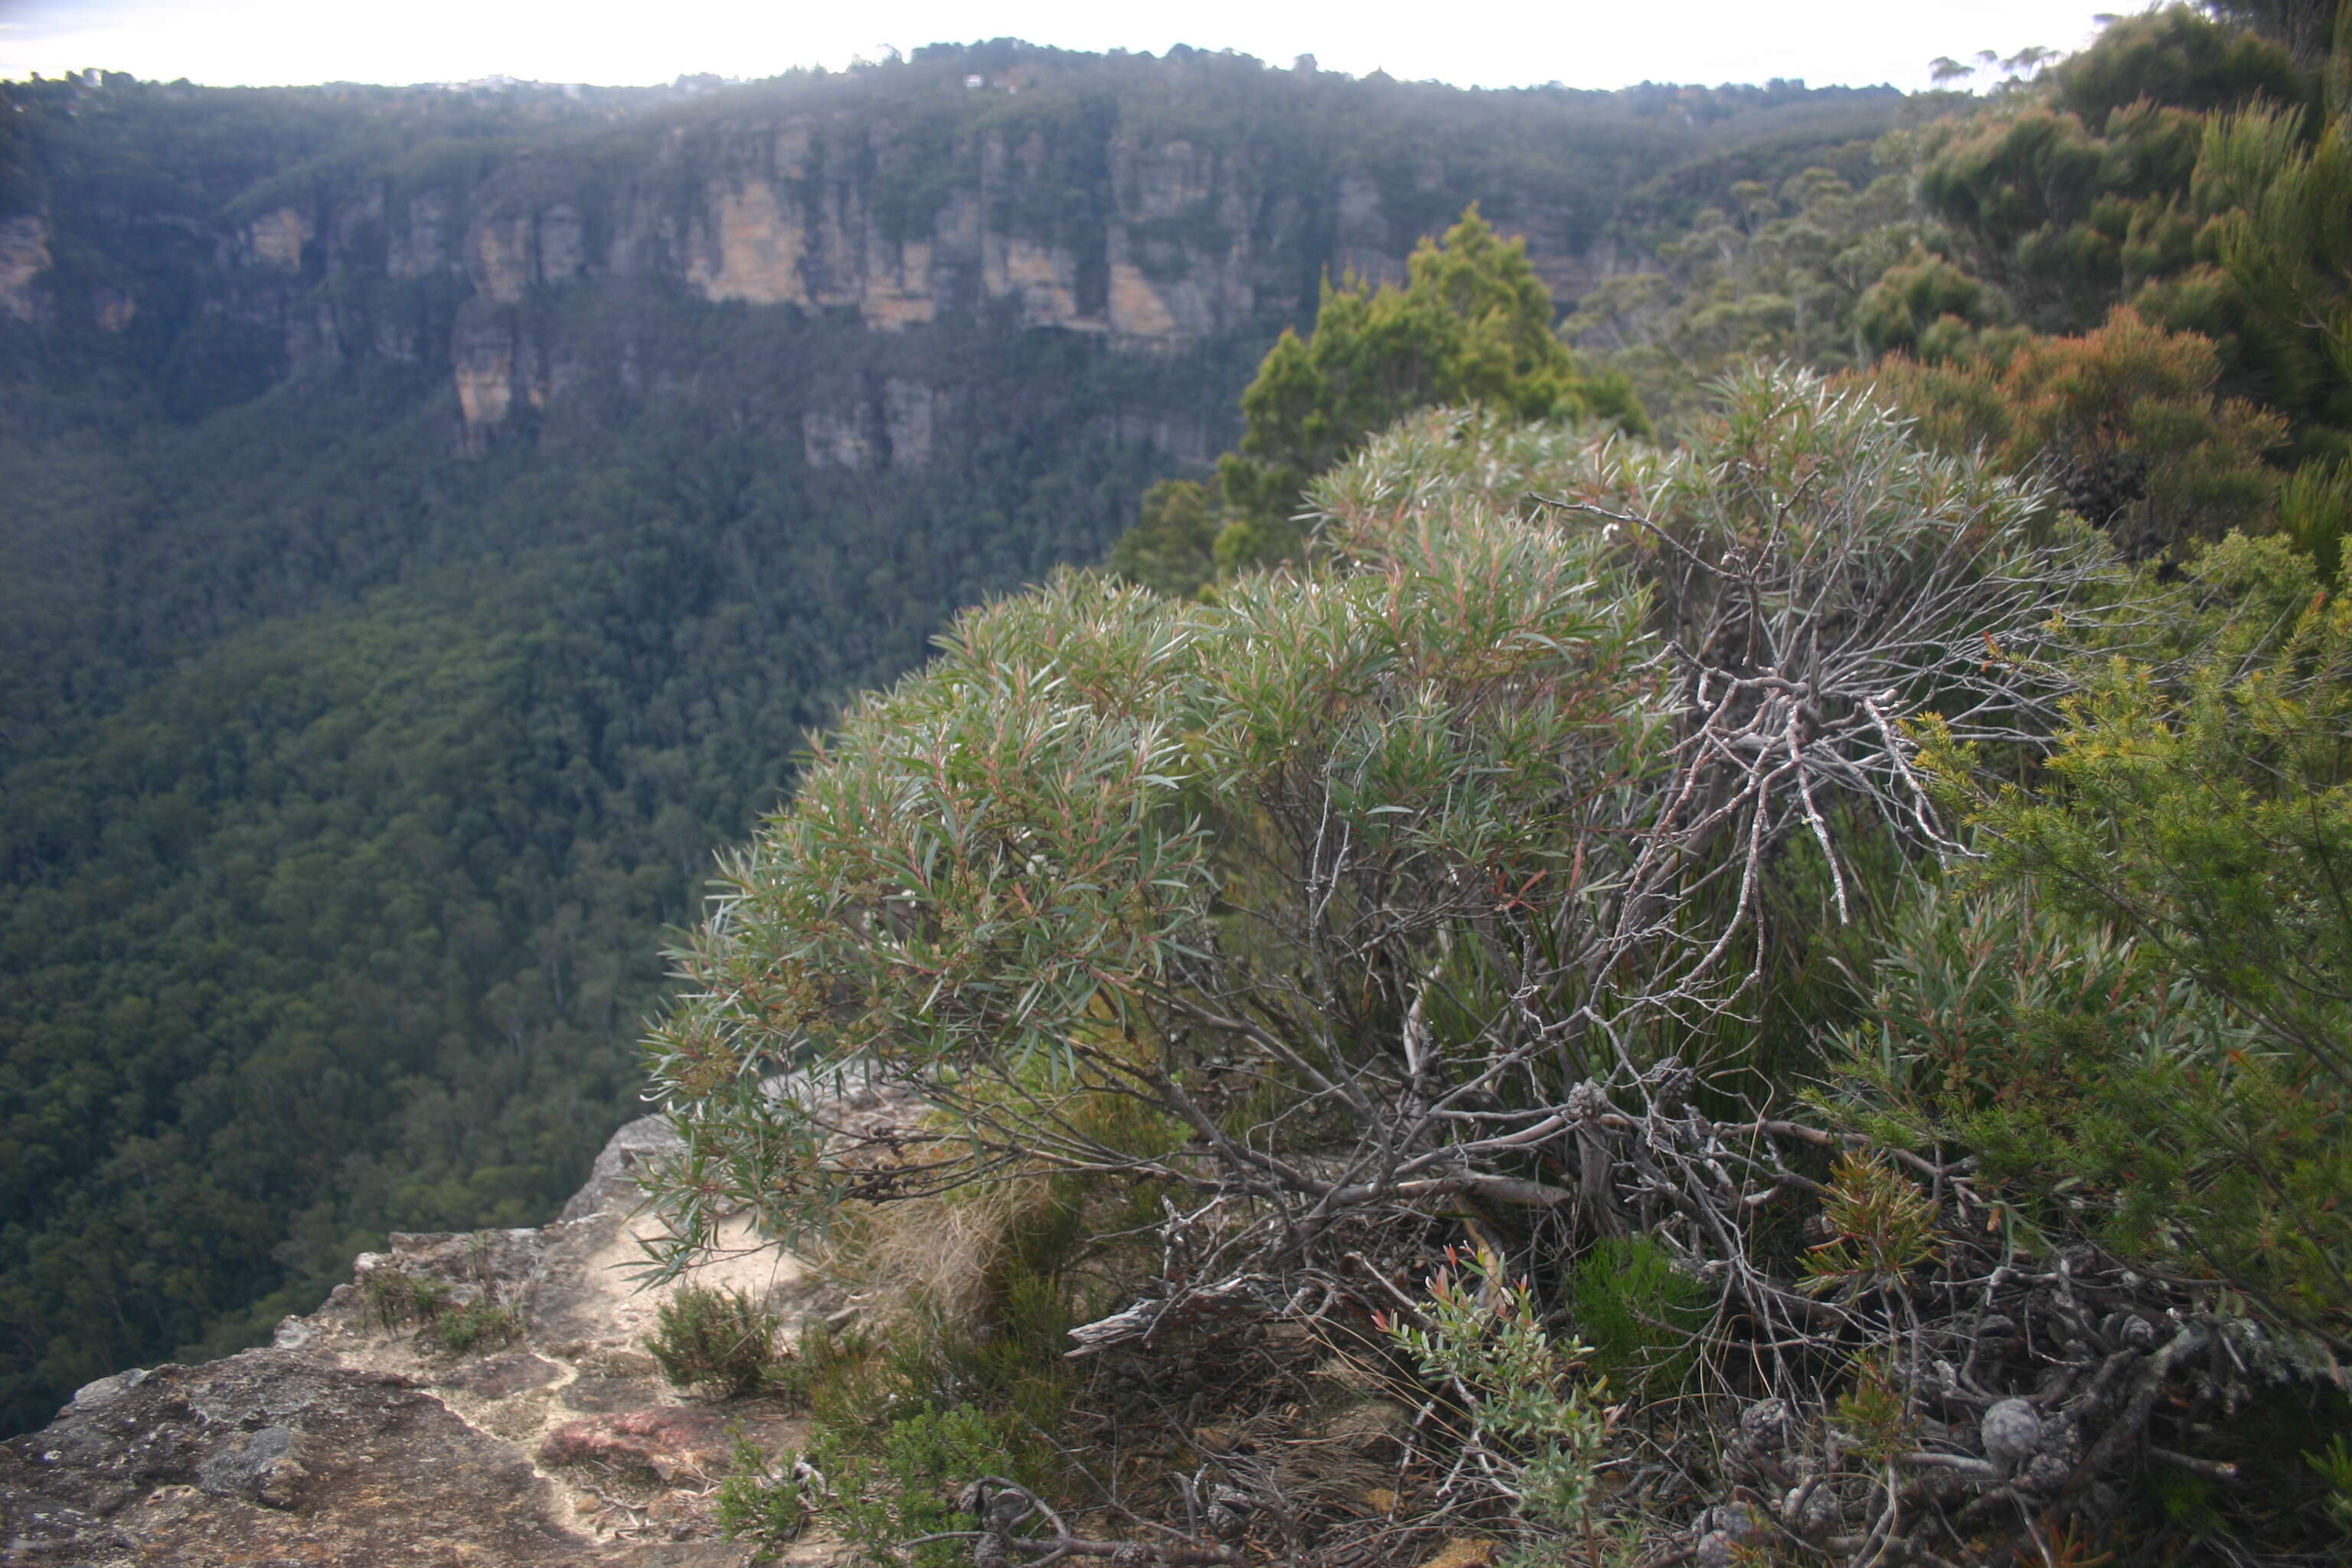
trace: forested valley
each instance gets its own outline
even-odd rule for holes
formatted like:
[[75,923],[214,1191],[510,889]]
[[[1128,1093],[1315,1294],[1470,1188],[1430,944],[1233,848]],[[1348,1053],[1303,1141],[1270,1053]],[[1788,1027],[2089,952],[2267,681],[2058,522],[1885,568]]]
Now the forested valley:
[[684,1139],[650,1183],[678,1271],[747,1212],[862,1307],[799,1328],[745,1296],[678,1295],[651,1347],[678,1383],[806,1413],[804,1452],[737,1451],[719,1518],[756,1552],[821,1525],[872,1561],[1534,1564],[2322,1563],[2352,1541],[2352,1199],[2345,533],[2352,514],[2352,5],[2252,0],[2117,18],[2079,56],[1979,61],[1974,94],[1677,88],[1474,93],[1202,55],[1077,57],[1002,43],[738,88],[225,94],[102,77],[12,85],[0,153],[6,648],[5,1313],[12,1421],[119,1364],[246,1343],[390,1229],[535,1222],[642,1096]]

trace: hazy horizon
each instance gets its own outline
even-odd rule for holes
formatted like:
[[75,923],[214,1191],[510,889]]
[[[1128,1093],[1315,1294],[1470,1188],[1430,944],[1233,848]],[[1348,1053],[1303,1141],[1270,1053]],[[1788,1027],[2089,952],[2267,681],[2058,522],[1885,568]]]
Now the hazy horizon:
[[0,0],[0,79],[99,68],[222,86],[457,82],[500,77],[554,83],[643,86],[702,73],[752,79],[819,64],[832,69],[935,43],[1008,37],[1064,48],[1162,53],[1174,45],[1239,51],[1281,66],[1309,53],[1327,69],[1488,88],[1541,84],[1612,89],[1647,80],[1715,84],[1801,78],[1812,85],[1927,87],[1937,57],[2009,56],[2032,46],[2068,52],[2090,41],[2105,5],[2039,0],[1927,0],[1894,9],[1867,0],[1800,0],[1769,9],[1722,0],[1691,0],[1649,12],[1589,0],[1538,5],[1508,0],[1480,14],[1489,27],[1433,37],[1425,11],[1388,5],[1343,15],[1328,6],[1202,0],[1169,29],[1060,0],[1013,0],[985,10],[919,0],[880,15],[722,0],[681,11],[653,29],[617,0],[416,0],[396,13],[331,13],[291,0]]

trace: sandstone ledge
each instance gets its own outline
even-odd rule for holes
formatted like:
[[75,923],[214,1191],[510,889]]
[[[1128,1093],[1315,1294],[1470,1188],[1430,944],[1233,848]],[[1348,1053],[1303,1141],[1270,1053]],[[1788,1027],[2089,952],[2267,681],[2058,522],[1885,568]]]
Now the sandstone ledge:
[[[0,1566],[131,1565],[408,1564],[471,1568],[609,1564],[647,1568],[738,1568],[747,1553],[717,1535],[710,1493],[724,1468],[729,1425],[772,1447],[795,1445],[802,1424],[769,1401],[711,1405],[669,1389],[639,1345],[661,1296],[635,1290],[627,1275],[642,1232],[633,1166],[665,1144],[666,1131],[650,1117],[620,1130],[562,1220],[538,1230],[394,1237],[392,1252],[366,1255],[320,1312],[281,1324],[275,1345],[202,1365],[130,1372],[88,1385],[46,1430],[0,1444]],[[513,1303],[523,1312],[522,1336],[487,1353],[452,1355],[379,1317],[393,1276],[446,1286],[454,1300]],[[745,1248],[697,1272],[699,1282],[793,1294],[801,1285],[794,1261],[740,1235]],[[812,1538],[792,1558],[812,1568],[835,1555],[828,1542]]]

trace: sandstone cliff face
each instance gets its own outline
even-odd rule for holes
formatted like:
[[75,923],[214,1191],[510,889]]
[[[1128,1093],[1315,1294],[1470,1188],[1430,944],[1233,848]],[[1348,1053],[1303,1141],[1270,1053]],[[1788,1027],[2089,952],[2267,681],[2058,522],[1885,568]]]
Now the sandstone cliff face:
[[[131,268],[53,289],[58,237],[38,214],[0,221],[0,321],[62,321],[163,339],[190,328],[168,311],[230,321],[247,362],[272,344],[260,381],[374,357],[446,366],[467,449],[562,423],[575,391],[622,402],[760,385],[759,422],[797,438],[808,464],[827,468],[918,468],[976,437],[959,412],[986,405],[971,343],[1053,331],[1143,363],[1220,354],[1213,399],[1204,376],[1138,377],[1147,405],[1103,412],[1171,458],[1213,450],[1231,418],[1234,372],[1311,310],[1322,274],[1396,281],[1415,240],[1477,196],[1507,228],[1528,235],[1536,264],[1559,296],[1580,289],[1593,215],[1501,172],[1469,177],[1461,154],[1370,167],[1328,126],[1302,139],[1255,127],[1230,101],[1186,99],[1201,83],[1175,62],[1076,98],[1042,65],[973,76],[942,92],[925,74],[866,85],[841,79],[741,92],[692,112],[665,109],[516,145],[407,155],[362,173],[282,171],[220,210],[131,216],[125,228],[184,227],[199,276],[161,287]],[[815,349],[764,326],[736,331],[747,320],[804,322]],[[1257,89],[1261,109],[1303,88]],[[246,362],[235,384],[249,396],[256,378]],[[1573,162],[1564,142],[1542,156]]]
[[[804,1435],[796,1418],[767,1401],[709,1405],[671,1391],[640,1345],[660,1295],[632,1292],[624,1270],[636,1258],[634,1165],[667,1141],[659,1121],[650,1118],[618,1131],[562,1220],[540,1230],[395,1237],[391,1253],[366,1255],[320,1312],[281,1324],[275,1345],[205,1364],[124,1373],[83,1388],[47,1429],[0,1445],[0,1565],[173,1565],[205,1568],[261,1563],[467,1564],[472,1567],[739,1568],[743,1551],[717,1536],[709,1491],[725,1467],[730,1422],[767,1446],[791,1446]],[[393,1280],[439,1282],[458,1300],[509,1303],[525,1324],[517,1342],[460,1355],[435,1349],[411,1326],[382,1321]],[[772,1293],[788,1305],[802,1286],[791,1259],[769,1253],[719,1263],[705,1282]],[[832,1548],[814,1538],[793,1554],[803,1565],[828,1562]]]
[[[1420,232],[1390,218],[1380,184],[1362,173],[1339,173],[1318,201],[1272,177],[1281,149],[1207,149],[1185,138],[1115,134],[1100,146],[1072,150],[1041,133],[976,132],[942,151],[886,119],[843,110],[749,119],[667,134],[614,177],[613,159],[590,149],[515,162],[474,193],[462,252],[470,291],[451,335],[451,365],[470,442],[478,447],[523,409],[544,409],[576,361],[567,343],[532,322],[531,302],[563,289],[656,288],[717,305],[846,321],[882,337],[955,327],[1007,331],[1056,331],[1098,337],[1114,354],[1168,355],[1247,333],[1267,339],[1307,302],[1324,268],[1393,282]],[[827,399],[812,384],[812,366],[777,365],[778,394],[794,401],[806,461],[816,467],[919,466],[929,459],[948,388],[883,374],[849,403]],[[1538,263],[1554,281],[1580,280],[1570,216],[1521,202],[1539,240]],[[1168,456],[1202,447],[1197,419],[1173,432]],[[431,246],[414,236],[403,256],[422,258]],[[1073,186],[1073,166],[1093,172]]]
[[[1005,303],[1019,326],[1108,333],[1122,347],[1151,347],[1232,331],[1247,321],[1257,304],[1253,268],[1263,242],[1237,172],[1181,140],[1152,148],[1116,142],[1110,148],[1109,209],[1099,223],[1037,221],[1056,153],[1041,135],[984,134],[952,151],[953,184],[924,211],[884,213],[897,151],[892,129],[845,116],[800,116],[667,145],[614,202],[610,230],[600,250],[583,248],[579,214],[562,204],[531,210],[527,189],[545,177],[539,170],[485,194],[494,211],[478,223],[471,270],[481,297],[513,304],[532,286],[594,273],[677,279],[706,300],[853,311],[869,330],[897,331]],[[1207,243],[1171,236],[1186,223],[1214,234]]]
[[44,216],[26,213],[0,222],[0,312],[19,321],[32,322],[41,315],[42,305],[35,290],[39,277],[51,265],[48,228]]
[[[609,326],[644,294],[846,322],[883,338],[948,329],[1084,333],[1118,354],[1167,355],[1249,333],[1265,339],[1308,304],[1322,270],[1396,281],[1419,230],[1391,217],[1379,182],[1344,168],[1303,195],[1280,147],[1207,147],[1179,134],[985,130],[941,144],[883,113],[842,107],[830,110],[750,112],[627,143],[591,142],[519,153],[478,184],[395,191],[380,180],[330,204],[276,205],[246,217],[222,245],[240,289],[223,308],[284,332],[289,363],[326,356],[446,357],[468,445],[477,450],[525,411],[543,411],[588,364],[577,325],[557,329],[540,305],[582,289]],[[814,466],[918,466],[929,460],[944,387],[885,374],[847,405],[818,395],[803,365],[777,365],[774,385]],[[1513,207],[1554,285],[1580,280],[1572,216],[1523,200]],[[28,281],[46,260],[37,229],[0,233],[0,310],[32,310]],[[1175,438],[1197,446],[1195,420]]]
[[308,214],[289,205],[265,213],[247,223],[243,237],[246,253],[256,265],[280,271],[298,272],[302,268],[304,250],[314,236],[314,226]]
[[[537,292],[583,281],[667,284],[713,304],[845,315],[870,332],[901,334],[948,321],[1102,335],[1116,353],[1170,352],[1250,327],[1266,293],[1268,264],[1295,273],[1297,262],[1254,210],[1239,170],[1181,140],[1152,147],[1119,142],[1110,148],[1107,216],[1042,223],[1055,205],[1045,186],[1062,160],[1043,136],[978,135],[950,153],[950,182],[927,165],[928,210],[910,210],[902,185],[913,178],[893,127],[843,113],[743,123],[666,141],[616,186],[550,158],[514,165],[477,193],[463,250],[472,294],[451,341],[452,371],[468,428],[478,437],[524,406],[544,406],[562,347],[535,339],[522,309]],[[929,395],[897,377],[860,407],[805,407],[800,420],[812,465],[921,464],[931,448]]]

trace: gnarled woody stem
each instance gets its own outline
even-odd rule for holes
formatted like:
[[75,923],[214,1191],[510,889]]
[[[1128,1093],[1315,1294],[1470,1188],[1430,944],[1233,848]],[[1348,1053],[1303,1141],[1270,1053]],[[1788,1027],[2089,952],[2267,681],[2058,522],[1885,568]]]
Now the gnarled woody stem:
[[[972,1558],[975,1568],[1003,1568],[1017,1563],[1024,1568],[1040,1568],[1073,1557],[1108,1559],[1122,1564],[1155,1564],[1161,1568],[1236,1568],[1243,1559],[1234,1548],[1199,1541],[1161,1526],[1165,1540],[1108,1541],[1086,1538],[1072,1532],[1058,1513],[1029,1489],[1004,1478],[992,1475],[979,1478],[962,1489],[958,1504],[984,1521],[983,1530],[938,1532],[898,1542],[901,1552],[935,1541],[968,1540],[973,1542]],[[1042,1518],[1053,1533],[1044,1536],[1015,1534],[1014,1528],[1033,1517]]]

